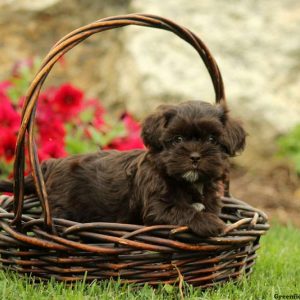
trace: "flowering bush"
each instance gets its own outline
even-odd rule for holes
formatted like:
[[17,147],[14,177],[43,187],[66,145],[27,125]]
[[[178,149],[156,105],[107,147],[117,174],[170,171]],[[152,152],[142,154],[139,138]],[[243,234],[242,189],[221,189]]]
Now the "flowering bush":
[[[69,83],[65,83],[60,86],[48,88],[40,94],[37,108],[36,119],[36,131],[35,136],[38,147],[38,154],[40,161],[53,157],[63,157],[72,154],[96,151],[98,149],[111,149],[126,150],[140,148],[144,148],[140,135],[140,126],[128,112],[124,112],[120,119],[115,119],[108,115],[101,103],[98,99],[88,99],[80,89]],[[27,62],[19,63],[14,67],[10,80],[0,82],[0,177],[7,177],[12,175],[12,169],[17,135],[21,120],[21,111],[25,92],[29,85],[29,80],[35,68],[35,64],[32,60]],[[27,162],[27,173],[29,170],[29,165]]]

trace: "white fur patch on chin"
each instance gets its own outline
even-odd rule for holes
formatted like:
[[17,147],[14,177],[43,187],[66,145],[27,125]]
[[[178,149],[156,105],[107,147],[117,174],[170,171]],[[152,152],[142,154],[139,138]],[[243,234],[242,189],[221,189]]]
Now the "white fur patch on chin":
[[198,212],[199,210],[199,212],[204,210],[205,208],[205,206],[201,203],[193,203],[192,205]]
[[192,182],[192,183],[198,180],[199,178],[198,172],[191,170],[192,171],[187,171],[186,173],[182,175],[182,178],[186,180],[187,181]]

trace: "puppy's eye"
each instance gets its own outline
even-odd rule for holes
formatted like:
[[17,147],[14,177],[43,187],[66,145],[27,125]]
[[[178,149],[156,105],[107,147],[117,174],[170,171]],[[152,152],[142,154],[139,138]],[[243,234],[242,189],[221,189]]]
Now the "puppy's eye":
[[210,135],[209,135],[207,140],[209,143],[216,144],[217,142],[217,141],[215,137],[216,136]]
[[172,143],[174,145],[181,143],[185,140],[184,139],[182,136],[177,136],[173,138]]

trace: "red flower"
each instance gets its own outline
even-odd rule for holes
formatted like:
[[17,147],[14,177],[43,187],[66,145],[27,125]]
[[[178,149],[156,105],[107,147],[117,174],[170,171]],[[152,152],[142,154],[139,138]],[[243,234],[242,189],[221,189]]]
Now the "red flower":
[[39,140],[41,143],[51,141],[56,141],[59,143],[63,141],[66,134],[66,131],[63,124],[60,120],[54,118],[51,122],[47,123],[43,123],[39,124],[38,128],[39,130]]
[[120,151],[132,150],[133,149],[142,149],[145,147],[139,138],[117,138],[105,149],[116,149]]
[[52,89],[42,94],[39,97],[38,102],[36,116],[36,122],[38,126],[45,125],[46,125],[50,126],[54,118],[58,118],[52,107],[51,100]]
[[39,147],[38,154],[41,161],[52,157],[56,158],[66,156],[66,152],[64,149],[65,145],[64,140],[66,132],[63,121],[58,112],[55,112],[52,105],[54,96],[56,95],[57,89],[51,88],[44,93],[40,95],[39,100],[36,119],[37,126],[38,130],[38,134],[37,139]]
[[129,132],[129,134],[136,134],[140,135],[141,128],[139,123],[136,121],[134,119],[130,114],[126,112],[122,117],[123,122],[125,125],[125,126]]
[[89,108],[92,107],[93,111],[94,111],[92,123],[93,126],[98,129],[102,127],[105,123],[104,116],[106,112],[104,108],[99,101],[100,100],[95,99],[91,99],[85,102],[85,108]]
[[38,130],[38,135],[37,140],[40,147],[44,147],[44,145],[48,145],[49,148],[48,142],[55,143],[60,145],[64,144],[64,140],[66,133],[63,122],[57,113],[54,112],[51,103],[56,90],[50,88],[47,92],[40,95],[36,117],[36,121]]
[[0,93],[3,92],[5,93],[9,87],[10,88],[12,85],[13,84],[9,81],[4,81],[0,82]]
[[144,145],[142,140],[140,136],[141,128],[138,122],[137,123],[129,113],[125,113],[122,118],[122,120],[125,126],[127,132],[127,136],[123,137],[117,138],[109,145],[108,145],[107,149],[116,149],[121,151],[135,149],[143,149]]
[[16,142],[17,139],[16,134],[8,130],[4,131],[4,130],[0,132],[0,156],[4,157],[7,162],[10,162],[14,158]]
[[82,108],[83,104],[83,92],[80,90],[74,87],[70,84],[64,84],[57,90],[53,98],[52,103],[53,110],[60,115],[61,118],[65,121],[67,121],[78,114]]
[[15,132],[19,129],[21,117],[18,112],[16,112],[9,99],[5,94],[4,92],[0,90],[0,130],[7,129],[8,129]]
[[38,154],[40,161],[42,161],[50,158],[54,158],[65,157],[67,154],[64,148],[64,143],[58,143],[57,141],[51,140],[53,141],[48,141],[48,142],[43,144],[41,149],[38,150]]

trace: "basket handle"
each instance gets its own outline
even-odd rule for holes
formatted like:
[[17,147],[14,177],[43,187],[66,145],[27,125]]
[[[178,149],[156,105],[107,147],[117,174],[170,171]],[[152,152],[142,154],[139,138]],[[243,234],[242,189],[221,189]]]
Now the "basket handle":
[[158,16],[145,14],[130,14],[104,18],[92,23],[77,29],[68,34],[57,42],[52,48],[43,61],[39,70],[32,82],[27,92],[25,101],[22,112],[22,121],[18,135],[16,147],[16,155],[14,165],[14,217],[13,224],[20,226],[22,214],[24,197],[25,140],[26,133],[28,133],[28,143],[29,157],[32,168],[32,172],[38,197],[41,203],[44,215],[44,221],[45,227],[48,231],[52,231],[53,227],[53,223],[49,206],[46,188],[39,162],[35,141],[33,136],[34,130],[34,123],[38,97],[43,84],[52,68],[59,58],[85,39],[94,34],[100,32],[129,25],[133,25],[156,28],[170,31],[191,45],[198,53],[202,59],[210,75],[214,87],[216,103],[225,102],[225,95],[222,77],[216,62],[208,49],[202,41],[193,33],[187,29],[167,19]]

